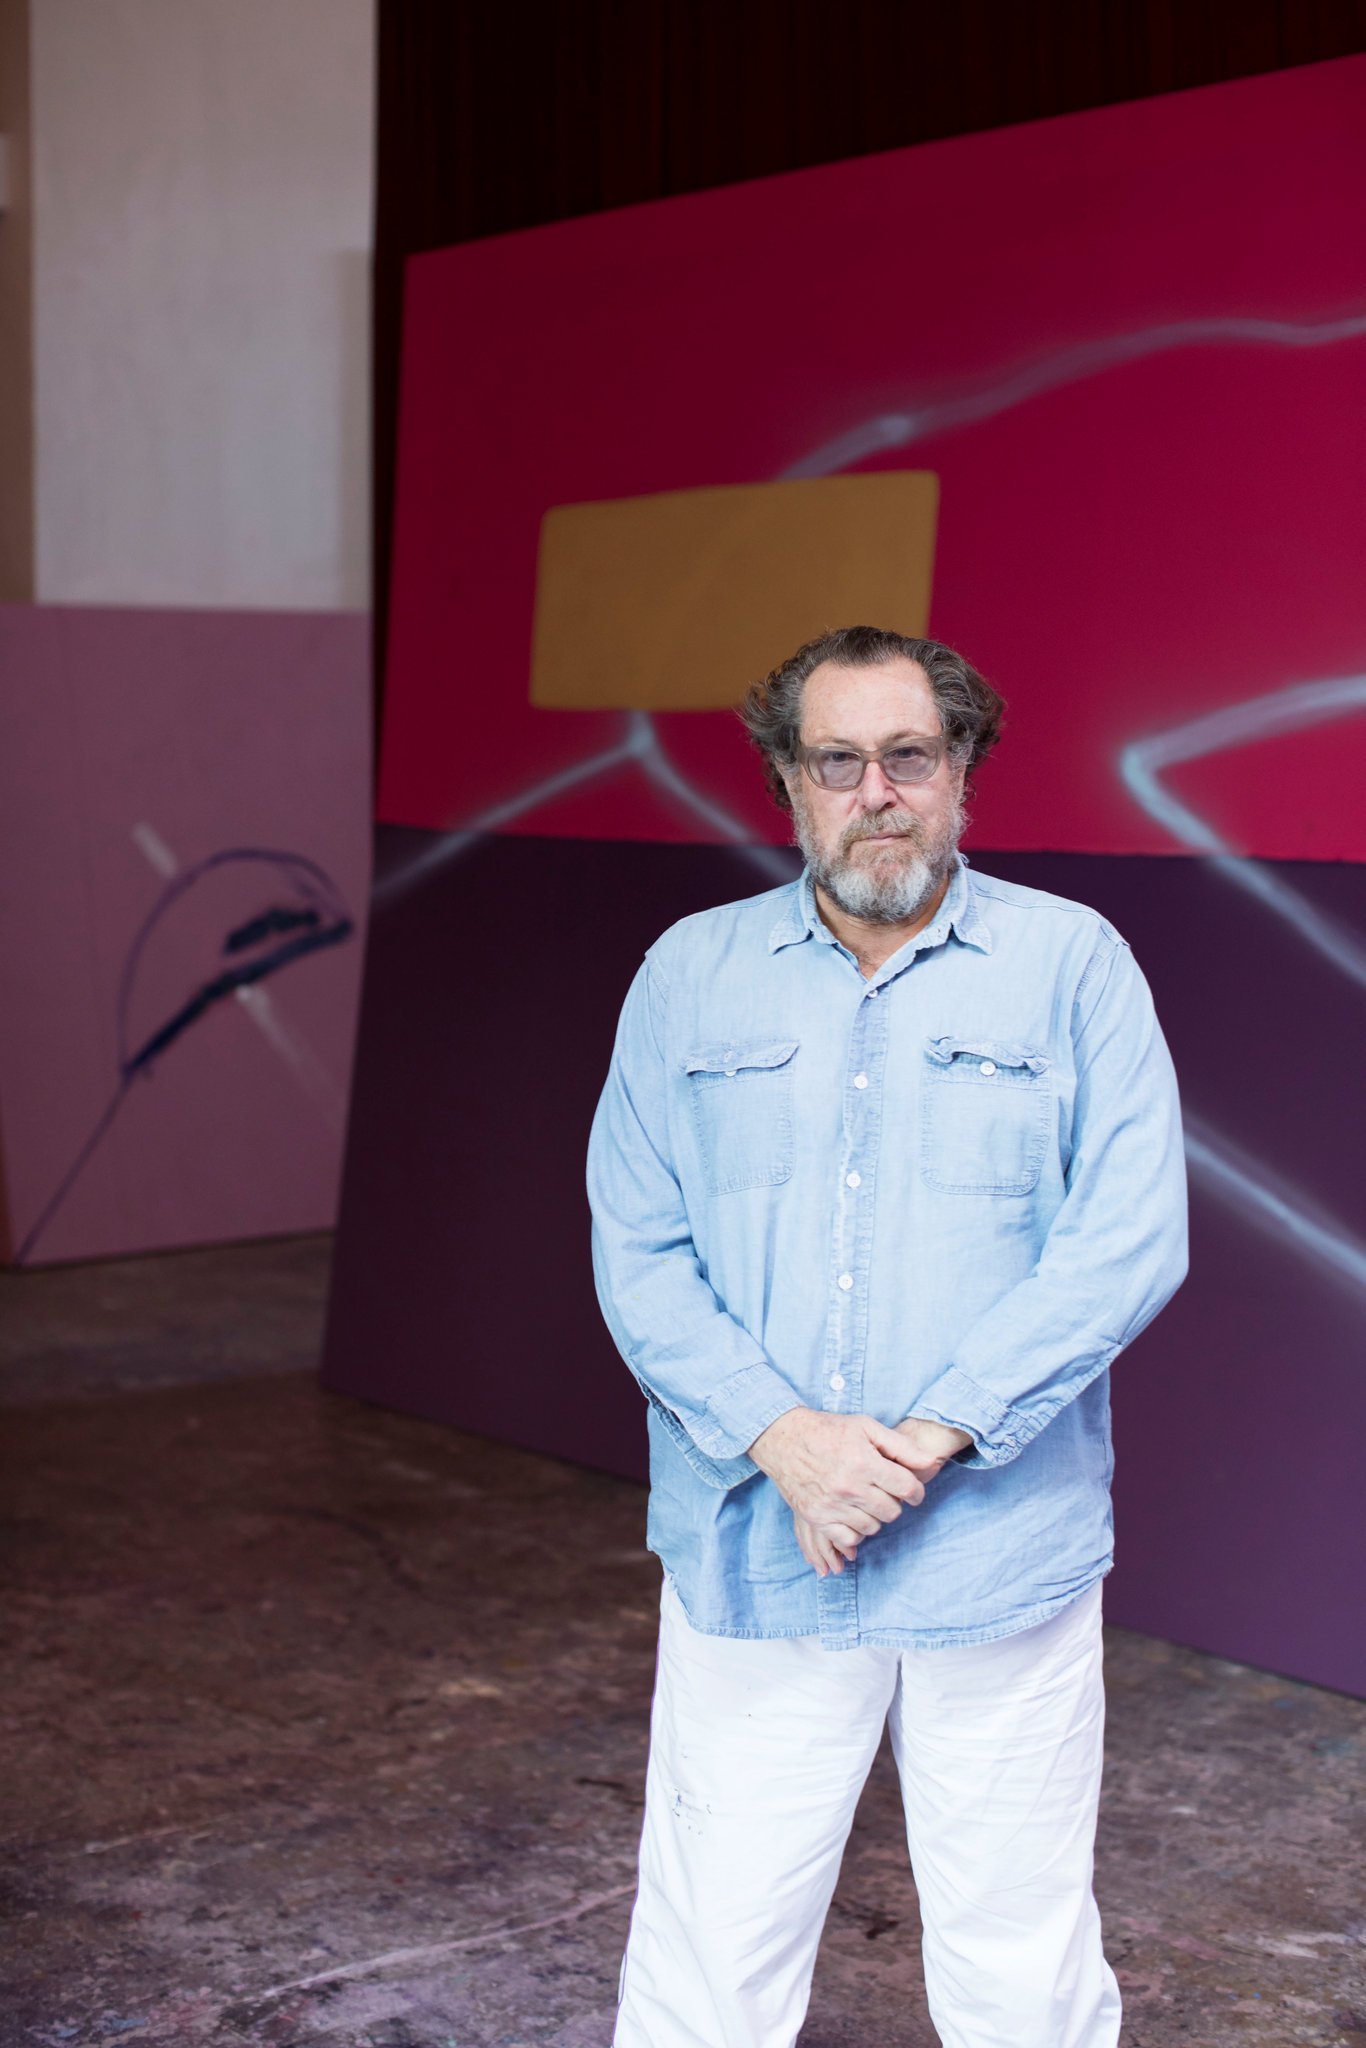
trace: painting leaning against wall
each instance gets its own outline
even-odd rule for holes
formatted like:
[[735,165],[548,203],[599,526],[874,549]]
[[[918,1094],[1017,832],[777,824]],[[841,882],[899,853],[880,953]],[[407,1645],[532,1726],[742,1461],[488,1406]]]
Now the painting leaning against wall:
[[[410,265],[376,893],[341,1228],[366,1257],[338,1262],[325,1370],[330,1384],[621,1471],[644,1469],[641,1404],[598,1325],[586,1263],[581,1153],[621,997],[645,947],[673,917],[779,883],[796,861],[728,704],[768,656],[745,641],[744,560],[764,561],[758,506],[801,485],[838,510],[789,582],[763,571],[775,661],[814,628],[844,623],[860,491],[934,478],[934,519],[889,509],[905,586],[879,624],[929,632],[964,649],[1009,700],[1003,743],[982,776],[967,845],[975,866],[1095,905],[1129,938],[1155,992],[1182,1079],[1195,1207],[1192,1280],[1115,1371],[1116,1502],[1127,1529],[1109,1612],[1153,1632],[1348,1689],[1366,1690],[1361,1645],[1344,1641],[1321,1559],[1361,1559],[1334,1503],[1347,1496],[1345,1435],[1287,1471],[1276,1453],[1289,1373],[1315,1413],[1357,1412],[1366,1276],[1366,1212],[1341,1104],[1315,1082],[1324,1064],[1353,1071],[1366,983],[1365,718],[1359,576],[1366,494],[1353,452],[1366,409],[1366,60],[1356,58],[742,185],[424,255]],[[668,662],[693,645],[708,673],[681,695]],[[1280,1476],[1274,1517],[1248,1479],[1272,1460]]]

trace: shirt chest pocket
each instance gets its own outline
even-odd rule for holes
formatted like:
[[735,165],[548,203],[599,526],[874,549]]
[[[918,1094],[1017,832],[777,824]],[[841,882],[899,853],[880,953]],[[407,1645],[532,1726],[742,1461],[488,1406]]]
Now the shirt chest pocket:
[[710,1193],[720,1194],[786,1182],[793,1170],[793,1065],[797,1041],[767,1041],[759,1043],[704,1046],[688,1054],[684,1061],[693,1123]]
[[926,1040],[920,1116],[920,1170],[927,1183],[938,1192],[1000,1196],[1028,1194],[1037,1184],[1047,1150],[1053,1105],[1049,1058],[1025,1045],[1000,1041],[943,1036]]

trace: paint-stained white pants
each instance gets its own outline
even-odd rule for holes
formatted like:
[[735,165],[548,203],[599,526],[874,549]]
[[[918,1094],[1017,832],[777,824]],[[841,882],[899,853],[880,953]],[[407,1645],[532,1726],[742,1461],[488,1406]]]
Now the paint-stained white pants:
[[923,1961],[930,2012],[945,2048],[1115,2048],[1121,2019],[1118,1987],[1103,1954],[1091,1869],[1104,1740],[1100,1584],[1041,1625],[984,1645],[953,1649],[824,1651],[814,1637],[750,1641],[704,1635],[690,1628],[671,1582],[665,1579],[637,1895],[621,1977],[614,2048],[793,2048],[806,2011],[815,1956],[857,1800],[888,1719],[903,1792],[909,1847],[924,1923]]

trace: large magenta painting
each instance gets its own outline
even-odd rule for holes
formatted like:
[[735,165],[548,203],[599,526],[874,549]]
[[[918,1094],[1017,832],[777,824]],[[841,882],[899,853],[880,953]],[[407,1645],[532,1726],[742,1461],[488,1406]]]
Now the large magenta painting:
[[1009,742],[982,788],[973,844],[1148,854],[1228,848],[1275,858],[1360,859],[1366,852],[1361,563],[1366,529],[1366,57],[850,162],[423,255],[409,265],[395,562],[379,817],[441,831],[486,822],[505,832],[663,840],[783,839],[723,709],[654,712],[649,736],[665,774],[632,754],[629,710],[534,706],[528,687],[539,539],[547,510],[587,502],[897,468],[935,472],[940,500],[929,624],[997,680],[1012,708]]

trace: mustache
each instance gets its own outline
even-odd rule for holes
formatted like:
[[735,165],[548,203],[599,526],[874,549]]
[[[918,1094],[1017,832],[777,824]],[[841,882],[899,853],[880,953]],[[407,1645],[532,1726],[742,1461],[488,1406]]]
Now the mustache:
[[923,844],[924,834],[920,820],[907,813],[908,822],[899,824],[887,819],[870,819],[864,824],[857,824],[848,828],[842,837],[841,850],[846,850],[863,839],[878,837],[906,837],[918,845]]

